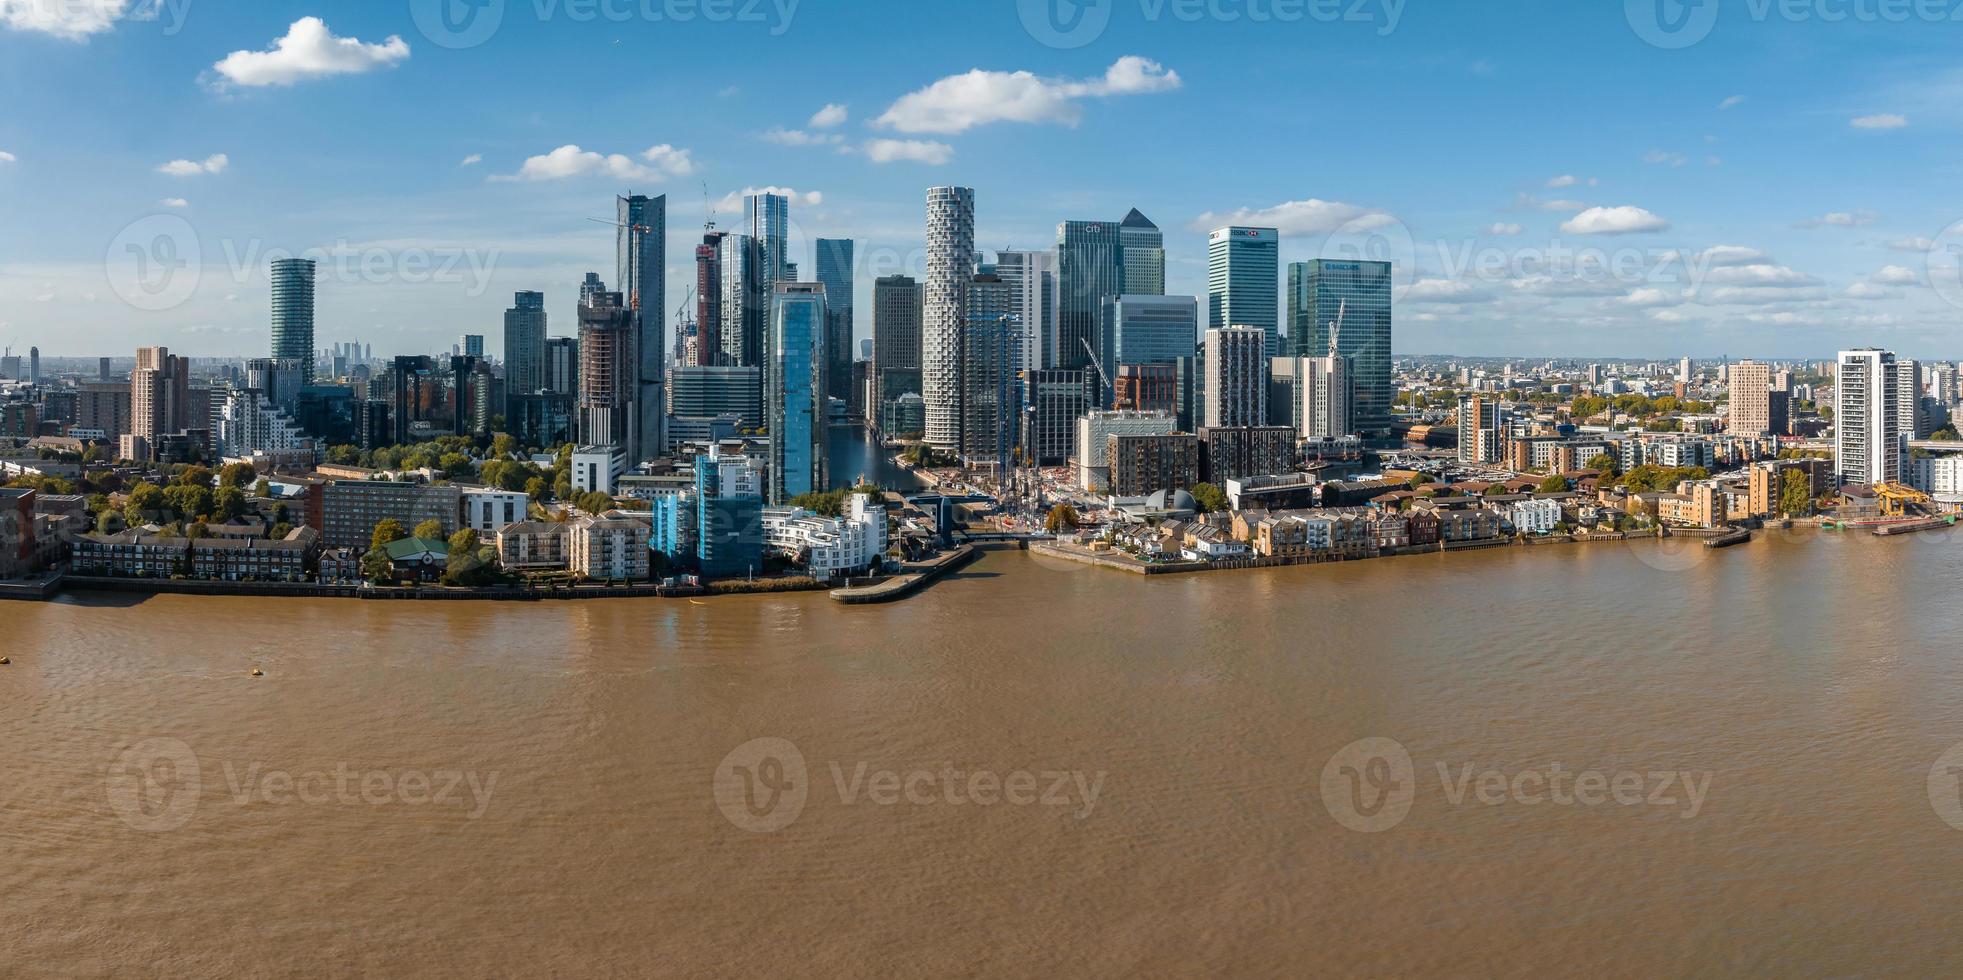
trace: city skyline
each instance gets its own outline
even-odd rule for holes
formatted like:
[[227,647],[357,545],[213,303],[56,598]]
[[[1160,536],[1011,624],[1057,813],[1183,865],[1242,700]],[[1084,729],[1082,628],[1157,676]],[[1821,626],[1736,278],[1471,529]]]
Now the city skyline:
[[[789,202],[786,260],[807,263],[820,236],[857,242],[856,289],[885,274],[926,271],[918,196],[928,185],[976,187],[978,250],[1046,247],[1058,222],[1141,209],[1164,228],[1167,293],[1205,295],[1205,230],[1232,224],[1281,227],[1283,265],[1355,244],[1384,246],[1400,267],[1397,355],[1828,357],[1876,330],[1906,356],[1937,358],[1963,308],[1946,252],[1943,141],[1954,117],[1942,96],[1956,81],[1920,25],[1731,17],[1687,49],[1652,45],[1622,12],[1533,4],[1526,17],[1458,10],[1405,10],[1376,22],[1163,22],[1121,3],[1092,42],[1066,47],[1014,11],[933,6],[877,12],[799,4],[788,24],[581,20],[513,6],[501,31],[471,47],[422,27],[408,9],[159,8],[151,20],[97,15],[119,3],[0,18],[0,55],[60,94],[28,101],[0,127],[0,201],[35,236],[0,243],[0,331],[57,355],[123,354],[138,335],[197,356],[246,356],[267,350],[268,262],[282,253],[331,252],[319,288],[318,344],[359,336],[392,353],[438,350],[463,333],[495,335],[512,293],[541,290],[555,320],[571,324],[580,275],[615,268],[611,237],[588,222],[616,194],[667,195],[669,257],[691,256],[710,204],[724,229],[739,226],[745,194],[773,189]],[[1495,99],[1539,107],[1547,82],[1593,71],[1642,72],[1652,85],[1598,96],[1615,125],[1581,134],[1559,114],[1536,110],[1501,138],[1481,127]],[[878,71],[826,73],[802,105],[774,81],[875,42],[872,19],[886,27],[961,34],[963,50],[882,51]],[[188,295],[122,299],[138,272],[124,247],[189,228],[202,271]],[[1262,132],[1261,143],[1231,166],[1178,145],[1141,158],[1133,141],[1145,129],[1201,134],[1222,125]],[[1366,127],[1372,139],[1301,167],[1293,138],[1264,124],[1268,112],[1292,112],[1326,127]],[[655,43],[674,68],[641,88],[602,82],[617,52]],[[1533,259],[1586,248],[1637,270],[1603,279],[1534,271]],[[485,105],[434,124],[409,91],[463,85],[485,94]],[[145,124],[97,133],[86,109],[114,91]],[[535,36],[544,72],[506,79],[501,54]],[[1865,80],[1850,90],[1808,67],[1829,45],[1843,72]],[[1512,32],[1573,38],[1573,46],[1502,46]],[[695,270],[670,260],[663,295],[682,296]],[[338,39],[350,45],[345,61],[308,59]],[[870,337],[870,309],[855,309],[854,340]],[[754,63],[742,78],[714,69],[735,59]],[[1016,180],[988,179],[1015,161]]]

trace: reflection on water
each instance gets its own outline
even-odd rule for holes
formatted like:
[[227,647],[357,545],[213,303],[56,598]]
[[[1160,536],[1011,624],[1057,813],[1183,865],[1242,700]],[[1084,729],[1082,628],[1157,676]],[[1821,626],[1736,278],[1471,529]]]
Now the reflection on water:
[[891,462],[891,452],[882,450],[876,438],[863,426],[831,426],[827,431],[827,448],[833,487],[850,487],[863,476],[872,479],[878,486],[907,490],[919,489],[923,484],[915,475]]
[[[1509,549],[1318,567],[1147,579],[1006,551],[898,605],[847,608],[817,596],[496,604],[152,598],[135,604],[0,603],[0,742],[8,747],[0,793],[0,972],[27,974],[744,975],[1037,975],[1954,974],[1963,840],[1931,807],[1931,764],[1963,737],[1956,542],[1807,535],[1766,539],[1658,568],[1641,544]],[[1701,807],[1536,802],[1453,794],[1460,773],[1544,773],[1705,773]],[[860,770],[901,773],[1103,773],[1094,809],[906,797],[875,803]],[[802,754],[802,811],[772,833],[739,828],[745,790],[789,793],[798,770],[754,765],[733,799],[719,798],[722,760],[756,738],[786,739]],[[342,770],[394,779],[391,795],[265,800],[265,776]],[[484,811],[403,799],[415,773],[497,775]],[[1327,786],[1409,793],[1408,813],[1340,822]],[[1366,738],[1390,739],[1409,756],[1409,769],[1355,764],[1345,785],[1340,751]],[[139,830],[126,804],[179,805],[192,799],[177,830]],[[189,746],[198,773],[129,756],[157,739]]]

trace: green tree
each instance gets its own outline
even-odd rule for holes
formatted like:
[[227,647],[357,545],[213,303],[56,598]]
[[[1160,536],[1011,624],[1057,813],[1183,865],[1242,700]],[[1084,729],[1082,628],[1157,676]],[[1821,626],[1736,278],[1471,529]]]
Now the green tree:
[[448,553],[444,579],[447,584],[473,586],[486,584],[496,577],[496,548],[483,545],[476,529],[464,528],[448,538]]
[[358,446],[350,444],[334,445],[326,451],[325,458],[327,462],[340,465],[357,465],[361,458],[361,451]]
[[263,499],[271,498],[271,485],[269,480],[265,478],[261,478],[255,483],[253,492],[254,496]]
[[257,480],[257,474],[254,467],[246,463],[234,463],[223,466],[219,472],[219,484],[221,488],[229,487],[234,488],[244,487],[248,482]]
[[462,479],[474,475],[476,471],[472,459],[467,455],[455,452],[442,454],[439,458],[437,465],[446,476],[452,479]]
[[1061,503],[1052,507],[1045,518],[1045,531],[1051,534],[1060,534],[1074,529],[1078,526],[1079,516],[1073,505]]
[[163,489],[163,496],[169,507],[176,511],[178,516],[186,521],[209,515],[213,510],[213,492],[206,484],[192,483],[181,483]]
[[390,562],[386,551],[380,547],[376,547],[365,553],[361,561],[362,574],[368,581],[378,584],[387,581],[390,573]]
[[614,508],[614,500],[611,495],[598,491],[590,491],[578,495],[573,502],[575,506],[589,514],[598,515]]
[[380,550],[390,543],[405,538],[409,536],[398,519],[391,517],[382,520],[375,525],[371,533],[371,549]]
[[549,486],[544,476],[534,476],[526,480],[523,490],[533,502],[541,502],[548,499]]
[[445,536],[443,523],[439,520],[432,518],[420,522],[414,529],[413,536],[422,539],[443,540]]
[[164,499],[162,488],[150,483],[141,483],[130,491],[125,505],[124,516],[127,523],[132,526],[138,526],[149,523],[152,517],[162,517],[161,513],[167,505]]
[[1619,464],[1616,458],[1604,453],[1592,457],[1586,462],[1584,468],[1595,471],[1605,480],[1612,479],[1618,472]]
[[1788,517],[1799,517],[1810,513],[1812,506],[1811,480],[1807,473],[1799,469],[1789,469],[1783,475],[1781,488],[1779,508],[1780,513]]
[[1408,488],[1414,491],[1423,486],[1436,482],[1435,478],[1429,474],[1420,472],[1421,473],[1414,473],[1407,482]]
[[1559,474],[1551,474],[1542,480],[1538,487],[1538,493],[1562,493],[1572,489],[1567,478]]
[[1225,492],[1219,487],[1210,483],[1198,483],[1190,490],[1191,494],[1202,513],[1218,513],[1228,509],[1228,502]]
[[508,433],[498,433],[492,438],[490,450],[495,457],[504,458],[515,454],[519,448],[517,440]]
[[213,495],[213,515],[223,522],[232,522],[245,513],[246,499],[244,492],[236,485],[226,485],[219,488]]
[[174,481],[177,485],[188,486],[209,487],[213,479],[213,472],[207,467],[200,465],[187,465],[179,471]]
[[284,522],[280,522],[273,525],[270,529],[267,536],[269,540],[282,540],[295,530],[291,524]]

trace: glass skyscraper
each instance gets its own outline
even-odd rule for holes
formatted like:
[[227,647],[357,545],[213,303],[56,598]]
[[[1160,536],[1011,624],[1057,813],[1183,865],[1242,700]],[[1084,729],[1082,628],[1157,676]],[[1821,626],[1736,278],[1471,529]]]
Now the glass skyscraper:
[[1354,391],[1351,409],[1359,432],[1378,434],[1389,432],[1394,391],[1391,374],[1393,265],[1389,262],[1320,259],[1289,264],[1288,276],[1289,353],[1297,357],[1321,357],[1330,354],[1330,330],[1342,315],[1335,353],[1350,360]]
[[666,196],[633,195],[617,198],[617,289],[634,314],[638,365],[632,392],[636,439],[632,445],[623,445],[634,463],[659,453],[664,443],[665,410],[662,387],[666,366],[666,338],[663,326],[666,322],[665,277]]
[[778,507],[799,495],[827,489],[824,450],[824,417],[822,396],[823,344],[827,306],[824,286],[814,283],[778,283],[774,288],[770,322],[772,363],[768,366],[766,408],[770,433],[769,502]]
[[848,401],[852,372],[852,343],[854,328],[854,242],[849,239],[819,239],[815,243],[815,280],[824,286],[827,306],[825,390],[828,397]]
[[504,313],[504,355],[507,393],[512,396],[532,394],[546,388],[545,351],[547,328],[547,315],[542,292],[522,291],[515,294],[513,306]]
[[297,359],[302,365],[303,384],[313,383],[315,354],[314,336],[316,264],[312,259],[289,258],[274,260],[271,265],[271,357]]
[[1117,364],[1172,364],[1183,358],[1194,358],[1200,342],[1197,298],[1189,296],[1127,295],[1107,298],[1105,319],[1111,324],[1112,339],[1109,358],[1103,365],[1107,374],[1115,377]]
[[1208,329],[1240,326],[1257,327],[1267,335],[1269,355],[1280,353],[1278,300],[1279,270],[1278,230],[1273,228],[1231,226],[1213,230],[1209,236],[1208,263]]
[[1065,221],[1058,226],[1058,346],[1055,366],[1066,369],[1081,369],[1089,367],[1094,350],[1102,361],[1108,340],[1102,336],[1099,323],[1105,298],[1123,293],[1124,274],[1118,224],[1110,222],[1088,221]]
[[762,267],[758,270],[764,291],[767,296],[773,284],[788,277],[789,259],[787,254],[788,228],[788,198],[781,195],[765,193],[745,197],[745,209],[749,235],[758,243],[762,257]]

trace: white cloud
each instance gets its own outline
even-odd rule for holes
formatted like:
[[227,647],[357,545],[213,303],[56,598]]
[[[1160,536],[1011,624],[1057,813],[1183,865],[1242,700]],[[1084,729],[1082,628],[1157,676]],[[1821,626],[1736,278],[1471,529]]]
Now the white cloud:
[[1786,266],[1765,262],[1742,265],[1725,266],[1713,269],[1704,280],[1707,284],[1725,287],[1752,288],[1794,289],[1820,286],[1820,280]]
[[163,207],[180,209],[189,207],[189,202],[183,198],[165,198],[158,203]]
[[1688,162],[1686,156],[1679,152],[1652,150],[1644,155],[1643,162],[1647,164],[1658,165],[1665,165],[1673,167],[1682,167]]
[[284,36],[275,40],[269,49],[261,51],[236,50],[213,65],[213,70],[231,84],[250,87],[290,85],[300,81],[344,74],[355,74],[395,66],[410,56],[410,48],[399,36],[391,35],[379,43],[368,43],[355,39],[334,36],[321,18],[308,16],[295,21]]
[[1706,249],[1696,256],[1700,264],[1715,266],[1738,266],[1764,263],[1768,257],[1762,250],[1745,246],[1729,245],[1717,245]]
[[877,163],[914,162],[937,166],[951,162],[955,150],[947,144],[929,140],[904,140],[876,138],[865,142],[861,150],[871,160]]
[[822,129],[833,128],[846,122],[848,118],[848,111],[846,106],[841,104],[827,104],[810,118],[808,125],[815,129]]
[[458,165],[461,167],[467,167],[476,165],[482,162],[482,154],[472,153],[463,158]]
[[1254,209],[1244,208],[1222,213],[1208,212],[1193,220],[1191,227],[1196,231],[1206,231],[1225,226],[1233,225],[1276,228],[1281,235],[1310,235],[1325,234],[1344,228],[1361,231],[1393,224],[1397,220],[1387,213],[1342,202],[1309,199],[1285,202],[1271,207]]
[[1102,77],[1082,80],[1042,78],[1028,71],[1006,72],[975,69],[964,74],[945,77],[920,90],[900,97],[873,124],[907,133],[957,134],[977,126],[1000,122],[1077,124],[1082,117],[1081,99],[1162,92],[1180,88],[1180,75],[1149,59],[1127,55],[1114,62]]
[[1585,183],[1589,187],[1597,186],[1599,182],[1597,178],[1590,177],[1585,180],[1574,175],[1561,175],[1547,181],[1545,187],[1552,189],[1557,189],[1577,186]]
[[823,192],[813,191],[801,193],[792,188],[771,185],[762,187],[745,187],[742,191],[727,195],[716,204],[716,211],[721,212],[737,212],[743,208],[743,198],[751,196],[769,194],[784,197],[793,205],[812,207],[820,206],[824,200]]
[[1403,295],[1403,302],[1425,305],[1457,305],[1475,302],[1484,302],[1491,299],[1489,294],[1472,284],[1459,280],[1428,278],[1413,282]]
[[1724,111],[1735,107],[1746,101],[1746,97],[1741,95],[1733,95],[1723,100],[1717,107],[1719,111]]
[[1581,235],[1614,235],[1665,231],[1671,226],[1667,220],[1642,208],[1630,206],[1609,207],[1594,207],[1581,212],[1561,225],[1563,233]]
[[1645,309],[1676,306],[1683,304],[1689,297],[1684,292],[1652,287],[1634,289],[1618,301],[1621,305]]
[[176,159],[155,168],[157,172],[176,177],[186,177],[221,173],[228,167],[229,161],[226,154],[221,153],[209,156],[202,161],[194,161],[186,159]]
[[1911,252],[1928,252],[1936,247],[1935,240],[1924,237],[1909,237],[1889,241],[1886,246],[1891,250]]
[[1835,227],[1849,228],[1866,226],[1874,223],[1879,218],[1874,212],[1864,210],[1851,212],[1834,212],[1815,218],[1806,219],[1797,225],[1802,228]]
[[1909,124],[1907,119],[1904,115],[1889,113],[1883,113],[1858,117],[1851,119],[1850,124],[1853,128],[1865,130],[1891,130],[1903,128]]
[[767,141],[787,146],[812,146],[835,145],[842,143],[845,138],[839,134],[827,133],[815,133],[804,130],[775,127],[761,134],[761,138]]
[[0,163],[13,163],[17,162],[17,157],[12,153],[5,151],[0,151]]
[[1864,282],[1858,282],[1849,286],[1843,293],[1844,298],[1859,300],[1868,300],[1885,299],[1892,295],[1889,291],[1880,285]]
[[603,176],[618,180],[659,181],[672,177],[687,176],[695,171],[689,151],[662,144],[644,151],[641,156],[646,163],[640,163],[624,154],[605,154],[584,150],[576,144],[566,144],[546,154],[528,158],[516,174],[492,178],[496,180],[540,181],[592,176]]
[[13,30],[41,32],[68,40],[84,40],[90,35],[107,31],[128,12],[132,0],[0,0],[0,26]]
[[1520,235],[1523,231],[1521,224],[1501,222],[1491,225],[1487,230],[1488,235],[1503,237]]
[[1873,274],[1870,278],[1871,282],[1881,285],[1916,285],[1920,284],[1920,277],[1912,270],[1903,266],[1890,265],[1884,267]]

